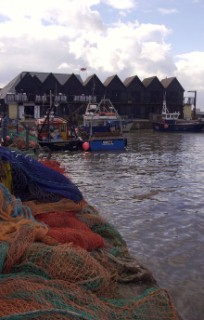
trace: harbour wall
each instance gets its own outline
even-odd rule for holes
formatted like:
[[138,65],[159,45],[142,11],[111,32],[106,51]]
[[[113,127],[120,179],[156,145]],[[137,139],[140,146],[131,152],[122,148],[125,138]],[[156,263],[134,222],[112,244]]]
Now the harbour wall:
[[146,119],[133,119],[134,122],[132,127],[131,130],[131,131],[143,129],[152,129],[152,122],[150,120]]

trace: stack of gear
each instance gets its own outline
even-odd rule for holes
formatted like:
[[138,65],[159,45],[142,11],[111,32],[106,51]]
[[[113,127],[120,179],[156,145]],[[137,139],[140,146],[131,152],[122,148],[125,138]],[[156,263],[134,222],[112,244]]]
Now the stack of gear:
[[[29,157],[9,151],[5,148],[0,147],[1,166],[0,201],[0,315],[0,319],[14,320],[21,319],[55,319],[99,319],[110,320],[114,319],[173,320],[178,320],[179,317],[166,290],[159,288],[151,273],[130,255],[125,242],[117,230],[100,216],[97,210],[85,201],[77,186],[66,177],[58,170],[53,169],[53,163],[41,163]],[[33,192],[33,184],[38,187],[37,192]],[[20,186],[24,188],[20,192]]]

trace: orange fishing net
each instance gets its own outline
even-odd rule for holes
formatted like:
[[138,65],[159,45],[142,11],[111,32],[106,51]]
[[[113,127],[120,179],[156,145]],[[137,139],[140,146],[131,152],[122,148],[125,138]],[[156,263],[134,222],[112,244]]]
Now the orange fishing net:
[[59,201],[50,203],[51,202],[44,203],[37,201],[30,201],[24,202],[24,205],[30,208],[34,216],[38,214],[49,212],[54,212],[75,211],[79,211],[87,206],[87,202],[84,200],[79,201],[81,202],[77,202],[77,203],[69,199],[65,198],[64,198],[60,200]]
[[59,172],[63,174],[65,173],[65,169],[61,167],[60,163],[59,162],[55,160],[45,159],[39,159],[39,163],[40,162],[46,166]]
[[36,216],[36,220],[46,223],[50,227],[48,231],[47,235],[55,239],[61,243],[73,243],[85,249],[90,251],[95,249],[104,247],[105,245],[104,239],[96,233],[92,232],[88,226],[77,218],[73,212],[61,213],[63,212],[47,212],[49,213],[40,214]]
[[[125,242],[118,231],[98,214],[97,210],[85,201],[75,202],[66,198],[54,203],[41,203],[37,201],[30,201],[22,203],[20,199],[16,199],[5,186],[0,183],[0,269],[1,273],[0,282],[0,318],[8,320],[33,319],[37,320],[78,319],[94,320],[98,319],[109,320],[165,320],[180,320],[167,291],[158,287],[151,273],[130,256]],[[134,294],[127,294],[129,287],[134,288]]]
[[64,243],[73,243],[78,246],[87,250],[91,251],[95,249],[104,247],[105,245],[103,238],[99,235],[95,233],[90,231],[78,230],[74,230],[70,228],[50,228],[47,235],[55,239],[59,242],[63,244]]
[[68,211],[66,212],[48,212],[36,215],[36,219],[39,221],[41,221],[48,225],[50,227],[56,227],[54,228],[61,227],[68,227],[72,228],[77,229],[88,231],[90,230],[88,226],[83,222],[78,219],[75,212]]
[[[48,236],[51,229],[61,229],[46,226],[37,222],[22,218],[15,223],[7,220],[1,223],[2,242],[0,240],[0,267],[2,274],[0,278],[0,316],[10,320],[24,319],[48,319],[52,320],[59,319],[111,319],[173,320],[179,320],[178,316],[166,291],[158,288],[147,273],[142,273],[142,269],[130,264],[130,258],[128,254],[124,262],[111,254],[109,248],[105,248],[101,251],[96,250],[91,254],[79,246],[71,244],[61,244],[57,242],[49,243],[50,239],[54,239]],[[144,292],[141,296],[136,295],[129,298],[118,291],[117,282],[120,278],[124,280],[126,274],[129,281],[148,281],[152,288]],[[84,226],[84,222],[78,220],[74,212],[61,214],[60,222],[69,224],[68,218],[70,214],[70,224],[75,225],[76,229],[69,227],[73,232],[80,231],[76,226],[89,230],[89,226]],[[113,235],[116,234],[109,224],[107,236],[114,243]],[[53,225],[56,218],[53,213],[48,214],[48,221]],[[42,221],[46,214],[39,215]],[[101,224],[97,226],[105,228],[106,224]],[[81,243],[86,240],[80,238]]]
[[166,291],[162,289],[155,289],[144,294],[136,298],[129,299],[108,299],[104,300],[87,290],[75,284],[62,280],[49,280],[37,275],[29,275],[25,278],[24,274],[18,274],[14,277],[5,278],[0,280],[0,316],[7,320],[28,319],[43,320],[47,319],[52,320],[61,319],[72,320],[77,319],[94,320],[98,319],[109,320],[137,320],[180,320],[175,310],[171,303],[170,297]]

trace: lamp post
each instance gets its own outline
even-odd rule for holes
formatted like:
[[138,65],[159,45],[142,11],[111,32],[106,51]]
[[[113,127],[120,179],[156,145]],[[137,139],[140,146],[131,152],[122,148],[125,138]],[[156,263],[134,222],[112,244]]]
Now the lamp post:
[[194,93],[194,107],[193,114],[193,118],[196,119],[196,109],[197,95],[197,91],[195,90],[189,90],[188,92]]

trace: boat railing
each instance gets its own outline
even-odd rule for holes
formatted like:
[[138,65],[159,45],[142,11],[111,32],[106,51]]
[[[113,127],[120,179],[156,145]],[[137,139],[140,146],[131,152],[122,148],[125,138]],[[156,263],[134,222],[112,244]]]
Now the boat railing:
[[175,112],[171,113],[162,113],[162,119],[171,120],[177,120],[179,117],[180,113],[178,112]]

